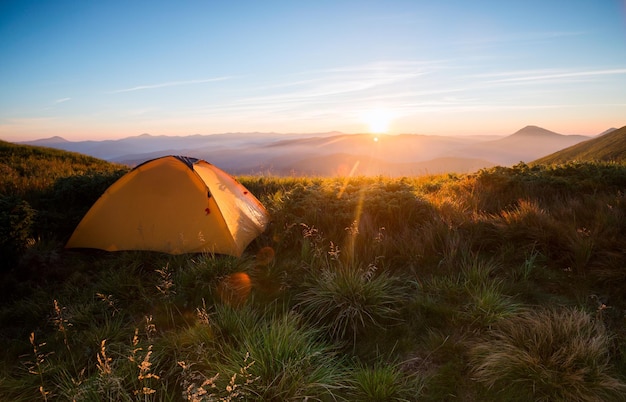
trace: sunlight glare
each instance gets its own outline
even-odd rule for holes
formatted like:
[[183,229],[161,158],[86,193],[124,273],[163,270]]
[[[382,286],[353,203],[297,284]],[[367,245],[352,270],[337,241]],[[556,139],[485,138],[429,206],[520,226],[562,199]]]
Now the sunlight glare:
[[387,133],[389,129],[389,126],[393,116],[388,110],[380,109],[376,109],[365,112],[362,118],[369,128],[369,133]]

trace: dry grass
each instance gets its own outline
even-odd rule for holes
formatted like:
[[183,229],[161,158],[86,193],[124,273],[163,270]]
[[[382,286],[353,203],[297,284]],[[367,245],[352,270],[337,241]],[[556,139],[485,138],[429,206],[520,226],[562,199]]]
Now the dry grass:
[[475,380],[487,386],[494,398],[509,400],[562,401],[593,401],[616,400],[626,392],[626,383],[616,377],[609,360],[611,338],[602,325],[594,320],[592,316],[577,309],[549,309],[523,312],[513,317],[500,321],[486,339],[478,343],[471,349],[473,373]]

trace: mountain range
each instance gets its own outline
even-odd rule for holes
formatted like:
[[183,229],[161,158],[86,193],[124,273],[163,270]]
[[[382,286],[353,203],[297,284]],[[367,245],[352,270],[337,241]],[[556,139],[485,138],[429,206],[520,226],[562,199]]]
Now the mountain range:
[[[527,126],[510,135],[500,136],[444,136],[413,134],[388,135],[329,133],[305,134],[254,133],[231,133],[207,135],[175,136],[156,136],[147,134],[115,140],[91,141],[68,141],[60,137],[55,137],[26,142],[21,144],[44,146],[82,153],[106,160],[134,166],[147,160],[166,155],[182,155],[203,159],[233,174],[316,175],[322,176],[351,175],[382,175],[393,176],[450,173],[467,173],[496,165],[506,166],[531,161],[594,138],[590,136],[560,134],[535,126]],[[603,136],[616,129],[610,129],[598,135]]]

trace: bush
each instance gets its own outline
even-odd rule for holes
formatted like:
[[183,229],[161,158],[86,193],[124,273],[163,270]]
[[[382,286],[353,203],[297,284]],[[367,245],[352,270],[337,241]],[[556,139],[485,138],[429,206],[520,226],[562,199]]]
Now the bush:
[[16,197],[8,196],[0,196],[0,253],[3,257],[0,262],[0,271],[10,269],[17,261],[27,247],[28,241],[31,237],[31,227],[33,223],[35,212],[26,201]]

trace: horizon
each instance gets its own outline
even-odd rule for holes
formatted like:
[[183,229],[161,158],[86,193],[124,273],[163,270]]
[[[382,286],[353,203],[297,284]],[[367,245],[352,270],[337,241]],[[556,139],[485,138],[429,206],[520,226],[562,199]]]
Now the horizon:
[[626,107],[626,1],[530,1],[521,3],[444,1],[433,4],[422,1],[356,1],[301,3],[282,1],[217,4],[194,1],[182,4],[52,1],[38,2],[26,0],[3,2],[0,6],[0,52],[5,56],[0,71],[0,139],[13,142],[30,141],[58,136],[69,141],[112,140],[143,135],[191,136],[230,133],[349,133],[447,135],[509,135],[530,124],[566,135],[596,135],[612,127],[622,128]]
[[371,135],[376,142],[380,136],[388,136],[411,135],[429,137],[433,136],[454,137],[460,138],[464,137],[504,138],[515,134],[529,128],[534,128],[565,136],[587,136],[592,137],[622,128],[620,127],[610,127],[600,132],[588,134],[572,133],[559,133],[552,130],[534,125],[527,125],[511,133],[499,134],[468,134],[464,135],[444,134],[414,133],[386,133],[364,132],[353,132],[349,133],[335,130],[324,132],[307,132],[291,133],[269,132],[252,131],[248,132],[234,132],[214,133],[204,134],[200,133],[186,134],[160,134],[144,133],[122,137],[110,138],[88,139],[68,139],[62,136],[57,135],[26,140],[10,141],[8,142],[22,143],[41,142],[57,139],[70,142],[98,141],[115,141],[129,139],[133,138],[148,137],[154,138],[159,137],[177,137],[184,138],[200,136],[243,135],[251,135],[268,136],[272,135],[281,136],[302,136],[302,138],[308,138],[321,135],[342,136],[346,136]]

